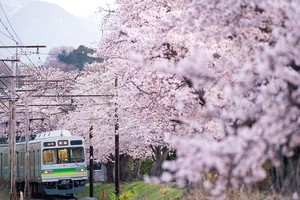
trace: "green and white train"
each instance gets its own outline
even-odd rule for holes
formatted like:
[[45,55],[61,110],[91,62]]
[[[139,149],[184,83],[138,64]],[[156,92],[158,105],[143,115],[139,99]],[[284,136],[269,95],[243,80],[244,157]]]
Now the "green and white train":
[[[57,130],[55,131],[45,132],[37,134],[33,139],[29,141],[29,185],[31,189],[31,193],[40,193],[48,195],[72,195],[75,193],[82,192],[88,178],[87,175],[87,167],[85,153],[85,147],[83,138],[78,136],[72,136],[70,132],[66,130]],[[24,187],[25,169],[25,141],[18,142],[17,140],[16,147],[17,179],[17,186],[20,191]],[[11,171],[10,164],[10,147],[8,142],[4,143],[0,144],[0,181],[10,180],[10,175]]]

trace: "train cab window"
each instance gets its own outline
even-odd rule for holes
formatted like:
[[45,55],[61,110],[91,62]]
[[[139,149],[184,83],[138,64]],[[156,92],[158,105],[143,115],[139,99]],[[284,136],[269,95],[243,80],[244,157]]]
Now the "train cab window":
[[80,162],[84,162],[84,151],[82,147],[78,147],[76,148],[70,148],[70,154],[71,162],[74,163]]
[[43,152],[43,164],[52,164],[56,163],[56,156],[55,149],[44,149]]
[[66,148],[62,148],[64,149],[58,149],[58,163],[69,163],[69,156],[68,149]]
[[82,145],[82,140],[73,140],[69,143],[71,143],[71,145]]

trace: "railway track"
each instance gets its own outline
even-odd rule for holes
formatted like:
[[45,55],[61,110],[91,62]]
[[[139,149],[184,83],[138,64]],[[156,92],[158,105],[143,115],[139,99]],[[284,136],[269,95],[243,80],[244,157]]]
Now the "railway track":
[[46,195],[48,196],[44,195],[35,195],[30,199],[35,200],[79,200],[79,198],[69,196],[63,195]]
[[74,197],[62,195],[58,195],[52,196],[52,195],[50,196],[40,195],[38,196],[34,196],[30,199],[33,200],[96,200],[96,198],[92,197]]

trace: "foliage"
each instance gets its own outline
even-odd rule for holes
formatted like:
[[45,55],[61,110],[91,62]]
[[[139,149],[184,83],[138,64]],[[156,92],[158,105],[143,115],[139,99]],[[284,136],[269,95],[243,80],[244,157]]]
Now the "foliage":
[[150,174],[150,171],[153,164],[153,160],[151,159],[146,159],[142,161],[141,168],[141,173],[142,175],[149,174]]
[[[258,200],[262,199],[269,200],[279,199],[286,200],[291,199],[291,195],[284,196],[280,194],[278,194],[272,190],[264,190],[262,191],[255,188],[242,186],[243,187],[237,188],[229,188],[225,191],[226,195],[226,200]],[[210,194],[209,190],[202,184],[202,185],[193,186],[183,197],[182,199],[186,200],[205,199],[214,199]]]
[[[299,53],[299,39],[298,34],[300,30],[298,0],[286,1],[235,1],[181,0],[173,2],[163,0],[127,1],[120,1],[112,22],[111,33],[102,47],[115,65],[117,73],[121,75],[124,86],[120,96],[120,107],[124,132],[146,139],[155,146],[176,148],[177,160],[165,162],[164,166],[170,173],[163,173],[162,181],[177,180],[178,185],[185,185],[187,181],[192,182],[201,181],[200,173],[215,169],[220,175],[211,194],[218,198],[224,198],[226,188],[237,187],[259,181],[267,177],[263,165],[269,159],[275,167],[289,163],[282,161],[294,155],[299,159],[296,149],[300,145],[299,122],[300,69]],[[293,170],[294,175],[287,175],[293,186],[288,189],[290,193],[296,192],[300,176]],[[293,165],[294,170],[300,167]]]
[[[274,173],[275,185],[278,191],[297,195],[300,180],[299,173],[300,119],[300,86],[300,50],[299,46],[300,18],[299,0],[282,1],[276,0],[265,1],[253,0],[249,1],[235,0],[222,1],[214,0],[180,0],[176,1],[158,0],[146,0],[142,1],[124,0],[119,2],[118,8],[112,13],[107,25],[109,29],[97,51],[109,59],[102,63],[92,63],[79,72],[74,71],[66,73],[58,69],[32,68],[26,74],[31,81],[47,80],[44,84],[31,86],[33,96],[51,95],[51,98],[35,98],[21,93],[17,103],[29,102],[33,104],[42,104],[47,106],[30,108],[30,115],[39,119],[40,124],[36,123],[31,126],[37,131],[61,128],[70,129],[73,134],[85,137],[90,144],[94,146],[96,159],[101,161],[112,160],[110,156],[114,151],[114,136],[117,132],[120,137],[120,152],[136,158],[147,158],[153,155],[157,169],[161,169],[162,162],[166,160],[169,151],[176,150],[176,159],[165,162],[163,166],[167,171],[158,179],[148,179],[167,182],[175,179],[178,185],[201,182],[203,173],[214,170],[219,174],[210,193],[215,198],[225,198],[227,189],[255,183],[264,179],[267,175],[264,165],[268,160]],[[77,58],[89,56],[77,49],[71,57],[66,51],[60,55],[62,60],[71,60],[77,62]],[[75,98],[60,95],[105,95],[92,98],[85,97]],[[94,125],[94,137],[92,141],[88,141],[88,128]],[[50,103],[61,105],[54,108],[46,105]],[[18,121],[24,121],[25,116],[19,114]],[[24,122],[18,128],[24,132]],[[63,79],[52,83],[51,79]],[[115,131],[117,121],[119,130]],[[204,184],[209,190],[211,185]],[[2,121],[8,121],[6,116]]]
[[57,68],[61,69],[61,70],[66,72],[71,71],[76,69],[75,66],[61,62],[59,61],[58,56],[61,52],[70,52],[74,50],[74,48],[69,46],[62,46],[58,47],[55,47],[50,50],[45,62],[44,61],[43,66],[47,68],[49,67],[53,68]]
[[119,198],[115,193],[111,193],[110,195],[110,199],[115,200],[124,200],[133,198],[135,196],[133,192],[134,191],[129,190],[125,192],[124,192],[119,195]]
[[[129,183],[122,183],[120,187],[121,189],[121,193],[119,199],[124,198],[124,199],[133,197],[132,199],[162,200],[167,199],[180,199],[184,194],[186,190],[187,189],[180,189],[176,187],[174,183],[166,185],[161,185],[151,184],[143,182],[131,182]],[[94,192],[94,196],[98,199],[109,200],[115,198],[114,188],[114,184],[95,184]],[[86,187],[86,191],[75,196],[78,197],[83,197],[88,195],[89,194],[88,187]]]
[[62,52],[57,55],[57,60],[66,64],[75,66],[77,69],[82,70],[86,63],[90,64],[94,62],[103,62],[103,59],[101,58],[92,57],[92,55],[94,52],[94,50],[90,48],[80,45],[78,48],[71,51],[62,50]]

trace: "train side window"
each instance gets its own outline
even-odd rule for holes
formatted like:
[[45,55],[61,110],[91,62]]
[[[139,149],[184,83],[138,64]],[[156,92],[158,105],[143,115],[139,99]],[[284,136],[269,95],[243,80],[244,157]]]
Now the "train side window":
[[20,152],[16,151],[16,155],[17,167],[21,166],[20,165]]
[[54,149],[44,149],[43,152],[43,164],[53,164],[57,163],[56,155],[55,151],[57,150]]
[[67,148],[62,148],[64,149],[58,149],[58,159],[59,163],[69,163],[69,153]]

